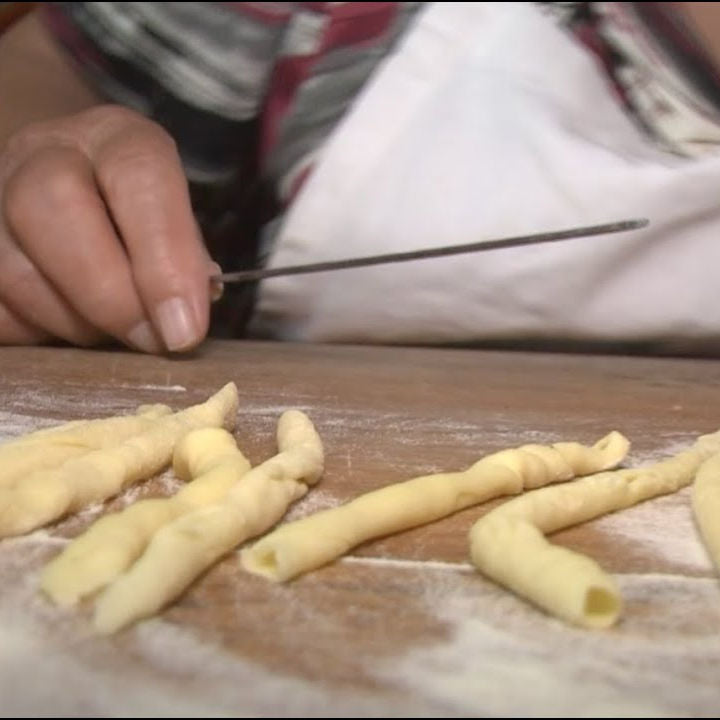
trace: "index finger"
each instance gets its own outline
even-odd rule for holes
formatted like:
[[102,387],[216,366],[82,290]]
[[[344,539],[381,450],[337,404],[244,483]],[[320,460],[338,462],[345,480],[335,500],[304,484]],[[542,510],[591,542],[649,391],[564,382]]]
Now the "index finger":
[[97,181],[126,248],[138,292],[148,313],[168,349],[174,351],[185,350],[199,343],[207,332],[209,317],[209,290],[210,259],[199,232],[192,210],[187,181],[177,149],[170,136],[159,127],[149,122],[128,123],[99,141],[91,150]]

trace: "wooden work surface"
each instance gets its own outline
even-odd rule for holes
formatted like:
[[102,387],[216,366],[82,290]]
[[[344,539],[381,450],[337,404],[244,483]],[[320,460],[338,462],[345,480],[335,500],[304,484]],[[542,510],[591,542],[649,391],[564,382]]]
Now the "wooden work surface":
[[[590,555],[618,577],[625,605],[619,625],[603,632],[575,629],[547,616],[480,576],[468,564],[467,531],[488,506],[467,510],[423,528],[368,543],[343,560],[282,586],[243,573],[234,553],[205,575],[163,615],[108,639],[92,635],[88,607],[58,611],[37,592],[37,569],[99,514],[145,496],[167,494],[178,486],[168,472],[102,507],[92,507],[56,525],[21,538],[0,541],[0,714],[140,716],[366,715],[424,716],[715,716],[720,708],[720,585],[692,524],[688,489],[556,534],[553,540]],[[153,358],[122,352],[57,349],[0,349],[0,440],[65,420],[129,412],[141,403],[164,402],[178,409],[204,400],[230,379],[238,383],[241,404],[236,437],[253,464],[273,455],[275,422],[285,408],[301,408],[315,421],[327,451],[323,481],[290,511],[290,518],[336,504],[362,492],[421,474],[463,469],[487,452],[527,443],[571,440],[592,443],[612,428],[631,438],[630,466],[659,460],[690,445],[698,435],[720,429],[720,363],[712,361],[411,349],[335,347],[215,342],[188,359]]]

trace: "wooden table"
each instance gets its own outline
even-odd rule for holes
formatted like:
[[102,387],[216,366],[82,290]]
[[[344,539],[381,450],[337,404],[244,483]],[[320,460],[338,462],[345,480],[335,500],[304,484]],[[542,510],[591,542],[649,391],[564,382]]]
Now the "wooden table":
[[[168,472],[102,506],[92,507],[45,530],[0,542],[0,712],[5,715],[145,716],[363,715],[368,716],[715,716],[720,708],[720,586],[693,526],[687,490],[556,534],[553,540],[589,554],[617,576],[625,599],[621,622],[611,630],[586,632],[545,615],[473,571],[468,563],[467,530],[488,507],[472,508],[428,526],[366,544],[346,558],[283,586],[243,573],[234,553],[206,574],[158,618],[106,639],[92,635],[88,606],[72,611],[54,609],[37,590],[37,573],[42,564],[101,513],[143,496],[167,494],[178,486]],[[430,472],[462,469],[488,452],[529,442],[593,441],[615,428],[633,440],[629,464],[637,465],[661,459],[690,445],[699,434],[720,428],[720,363],[709,361],[417,349],[369,348],[211,342],[191,358],[155,358],[121,352],[56,349],[0,349],[0,439],[4,439],[63,420],[129,412],[141,403],[164,402],[178,408],[202,401],[230,379],[237,383],[242,398],[236,438],[254,464],[274,453],[274,426],[281,411],[296,406],[311,415],[324,441],[327,456],[324,480],[290,511],[291,518],[338,503],[370,489]]]

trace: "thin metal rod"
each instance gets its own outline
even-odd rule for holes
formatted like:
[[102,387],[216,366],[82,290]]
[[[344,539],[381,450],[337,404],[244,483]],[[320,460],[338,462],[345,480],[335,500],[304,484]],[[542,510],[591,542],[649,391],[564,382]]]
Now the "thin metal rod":
[[432,248],[410,251],[293,266],[274,268],[260,268],[220,274],[212,277],[211,280],[218,283],[251,282],[271,277],[313,273],[424,259],[438,257],[561,241],[573,238],[610,234],[643,228],[650,222],[646,219],[634,219],[598,225],[483,241],[467,244]]

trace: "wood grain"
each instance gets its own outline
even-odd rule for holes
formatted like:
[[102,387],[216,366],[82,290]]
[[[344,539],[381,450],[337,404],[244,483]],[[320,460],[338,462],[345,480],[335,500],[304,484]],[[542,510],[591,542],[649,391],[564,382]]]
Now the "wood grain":
[[[36,572],[45,560],[101,513],[143,496],[168,494],[175,485],[167,473],[106,504],[78,514],[25,539],[0,542],[0,639],[15,650],[0,651],[0,712],[106,714],[329,715],[503,715],[614,716],[635,715],[715,716],[720,700],[720,586],[693,528],[686,491],[555,534],[554,540],[591,555],[619,578],[625,602],[621,624],[607,632],[578,631],[546,616],[473,572],[467,563],[467,530],[494,502],[424,527],[367,543],[348,558],[282,586],[242,573],[234,553],[208,572],[162,617],[105,640],[91,635],[88,608],[59,612],[36,593]],[[125,352],[38,348],[0,348],[0,439],[57,421],[127,412],[142,403],[164,402],[178,409],[203,400],[228,380],[237,382],[241,398],[237,440],[254,465],[274,453],[275,422],[285,408],[299,408],[310,414],[324,441],[327,458],[324,479],[289,513],[293,518],[387,484],[436,471],[463,469],[486,453],[530,442],[593,441],[615,428],[633,441],[629,464],[644,464],[690,445],[697,435],[720,429],[720,364],[711,360],[285,344],[216,341],[186,358],[153,358]],[[34,681],[18,681],[17,653],[36,666]],[[42,673],[62,679],[37,692]],[[51,658],[63,658],[61,672]]]

